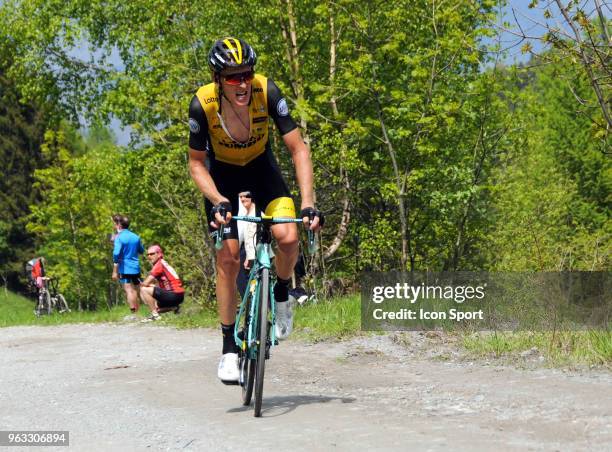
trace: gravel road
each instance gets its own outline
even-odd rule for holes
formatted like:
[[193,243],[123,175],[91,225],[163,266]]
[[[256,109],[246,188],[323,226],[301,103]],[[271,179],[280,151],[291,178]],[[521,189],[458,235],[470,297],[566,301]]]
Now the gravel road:
[[275,348],[267,366],[262,419],[253,418],[252,409],[241,406],[239,388],[220,384],[215,377],[220,349],[220,333],[207,329],[182,330],[149,324],[83,324],[52,327],[16,327],[0,329],[0,430],[69,430],[71,451],[145,450],[409,450],[612,450],[612,374],[604,370],[573,372],[539,368],[528,370],[476,361],[431,359],[438,347],[422,335],[387,335],[313,344],[293,340]]

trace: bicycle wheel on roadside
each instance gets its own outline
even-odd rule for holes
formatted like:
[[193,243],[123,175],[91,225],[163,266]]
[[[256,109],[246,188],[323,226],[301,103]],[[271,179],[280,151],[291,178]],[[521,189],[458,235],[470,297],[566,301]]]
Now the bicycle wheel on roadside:
[[62,313],[63,312],[70,312],[70,310],[67,302],[65,298],[62,294],[57,294],[56,299],[56,305],[58,312]]
[[256,364],[255,387],[255,396],[254,417],[261,417],[261,411],[263,392],[263,387],[265,368],[266,353],[268,336],[268,315],[269,293],[269,269],[263,268],[261,276],[259,307],[258,330],[258,346]]
[[39,316],[45,314],[49,315],[52,311],[51,299],[50,294],[47,290],[43,290],[39,295],[37,308],[36,309],[36,315]]

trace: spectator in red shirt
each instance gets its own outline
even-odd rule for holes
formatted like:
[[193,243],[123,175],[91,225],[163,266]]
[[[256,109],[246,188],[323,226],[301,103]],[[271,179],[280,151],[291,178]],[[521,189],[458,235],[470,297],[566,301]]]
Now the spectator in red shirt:
[[152,265],[152,270],[141,285],[140,294],[143,300],[149,307],[152,315],[143,321],[152,321],[159,320],[160,316],[159,313],[171,310],[177,311],[184,298],[184,291],[181,280],[176,272],[163,258],[163,249],[158,245],[151,245],[147,251],[147,258]]

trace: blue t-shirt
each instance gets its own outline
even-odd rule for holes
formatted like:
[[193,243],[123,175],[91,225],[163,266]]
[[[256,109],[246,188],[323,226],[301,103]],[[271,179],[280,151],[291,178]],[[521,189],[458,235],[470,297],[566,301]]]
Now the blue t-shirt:
[[119,232],[114,241],[113,262],[118,264],[118,272],[121,274],[140,274],[139,254],[143,254],[144,250],[140,237],[127,229],[124,229]]

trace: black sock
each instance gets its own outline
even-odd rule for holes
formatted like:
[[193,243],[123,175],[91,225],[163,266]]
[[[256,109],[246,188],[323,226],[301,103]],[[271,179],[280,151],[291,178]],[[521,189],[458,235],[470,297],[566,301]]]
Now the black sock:
[[221,324],[222,333],[223,337],[223,345],[222,354],[231,353],[238,353],[239,349],[235,341],[234,337],[234,333],[235,323],[231,324],[232,325],[227,325]]
[[287,302],[289,295],[288,290],[288,286],[290,282],[290,279],[284,280],[278,277],[276,283],[274,287],[274,297],[276,302]]

